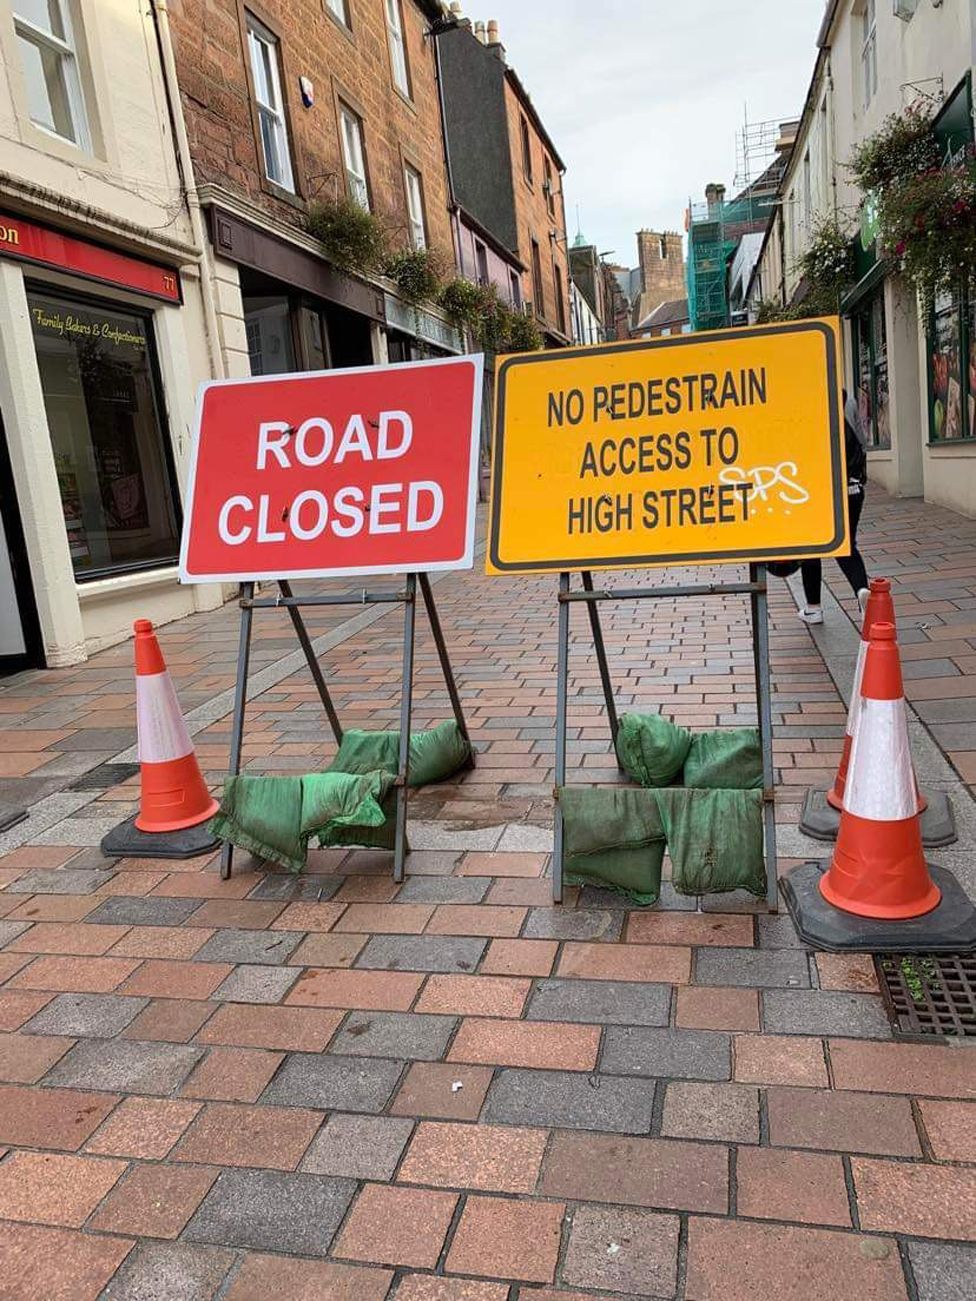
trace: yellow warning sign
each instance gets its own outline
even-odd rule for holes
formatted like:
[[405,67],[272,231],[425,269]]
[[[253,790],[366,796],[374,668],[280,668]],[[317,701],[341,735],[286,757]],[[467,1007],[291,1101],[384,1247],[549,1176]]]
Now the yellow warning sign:
[[639,567],[666,563],[729,562],[843,554],[848,550],[845,465],[838,320],[820,319],[506,357],[498,366],[488,561],[488,573]]

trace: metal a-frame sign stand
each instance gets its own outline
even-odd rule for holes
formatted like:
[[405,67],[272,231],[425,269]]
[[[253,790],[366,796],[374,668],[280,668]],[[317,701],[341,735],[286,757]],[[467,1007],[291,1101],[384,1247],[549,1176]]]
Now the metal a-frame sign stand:
[[[559,575],[555,784],[558,789],[566,785],[569,657],[569,608],[576,603],[586,604],[613,743],[616,741],[619,722],[599,612],[600,601],[638,601],[721,595],[748,595],[750,600],[751,625],[762,761],[766,891],[766,901],[770,913],[778,910],[778,885],[774,793],[773,737],[766,567],[762,564],[749,564],[749,582],[703,584],[650,588],[595,588],[591,571],[581,571],[582,590],[571,590],[571,572],[563,572]],[[563,899],[563,814],[558,798],[555,803],[553,870],[553,900],[558,903]]]
[[[253,616],[255,609],[287,609],[337,745],[342,741],[343,729],[301,612],[303,607],[403,604],[404,614],[398,768],[396,779],[396,813],[393,879],[403,882],[407,849],[406,836],[417,595],[418,585],[424,603],[457,726],[466,740],[470,740],[428,573],[406,573],[405,589],[391,592],[362,591],[335,595],[295,595],[288,580],[279,579],[277,596],[255,597],[255,582],[242,582],[238,588],[241,617],[228,775],[239,775],[242,755]],[[221,853],[219,874],[223,880],[232,876],[233,845],[225,840]]]

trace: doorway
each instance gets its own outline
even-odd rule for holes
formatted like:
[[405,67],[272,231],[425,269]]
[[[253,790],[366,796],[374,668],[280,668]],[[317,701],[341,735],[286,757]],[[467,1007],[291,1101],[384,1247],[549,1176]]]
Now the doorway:
[[0,677],[33,667],[43,667],[42,644],[27,556],[3,423],[0,416]]

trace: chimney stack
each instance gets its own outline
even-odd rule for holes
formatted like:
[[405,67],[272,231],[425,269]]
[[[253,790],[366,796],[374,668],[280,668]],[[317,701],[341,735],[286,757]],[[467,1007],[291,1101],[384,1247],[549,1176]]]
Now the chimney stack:
[[489,45],[494,45],[500,43],[499,30],[499,25],[496,19],[490,19],[487,24],[487,40]]
[[485,23],[479,20],[474,23],[474,33],[477,40],[484,45],[486,42],[486,34]]

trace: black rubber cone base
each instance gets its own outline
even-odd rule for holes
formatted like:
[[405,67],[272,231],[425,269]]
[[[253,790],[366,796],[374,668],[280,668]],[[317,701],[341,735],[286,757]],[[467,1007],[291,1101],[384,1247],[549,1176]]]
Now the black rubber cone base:
[[21,808],[6,806],[0,806],[0,833],[18,824],[26,819],[28,815],[27,811]]
[[[948,795],[944,792],[926,792],[927,806],[921,817],[922,844],[927,848],[943,847],[954,843],[958,839],[952,807]],[[800,831],[811,838],[824,841],[835,841],[839,829],[840,813],[827,802],[825,792],[810,789],[806,794],[799,824]]]
[[148,833],[136,829],[134,817],[125,821],[108,833],[101,841],[101,852],[109,857],[178,859],[188,859],[216,850],[222,842],[209,830],[208,821],[187,829],[163,833]]
[[780,883],[791,916],[800,938],[811,948],[833,952],[902,953],[961,953],[976,950],[976,909],[954,876],[945,869],[928,864],[930,875],[942,893],[941,901],[933,911],[921,917],[898,921],[865,919],[835,908],[824,899],[818,887],[819,879],[828,866],[827,862],[809,862],[792,870]]

